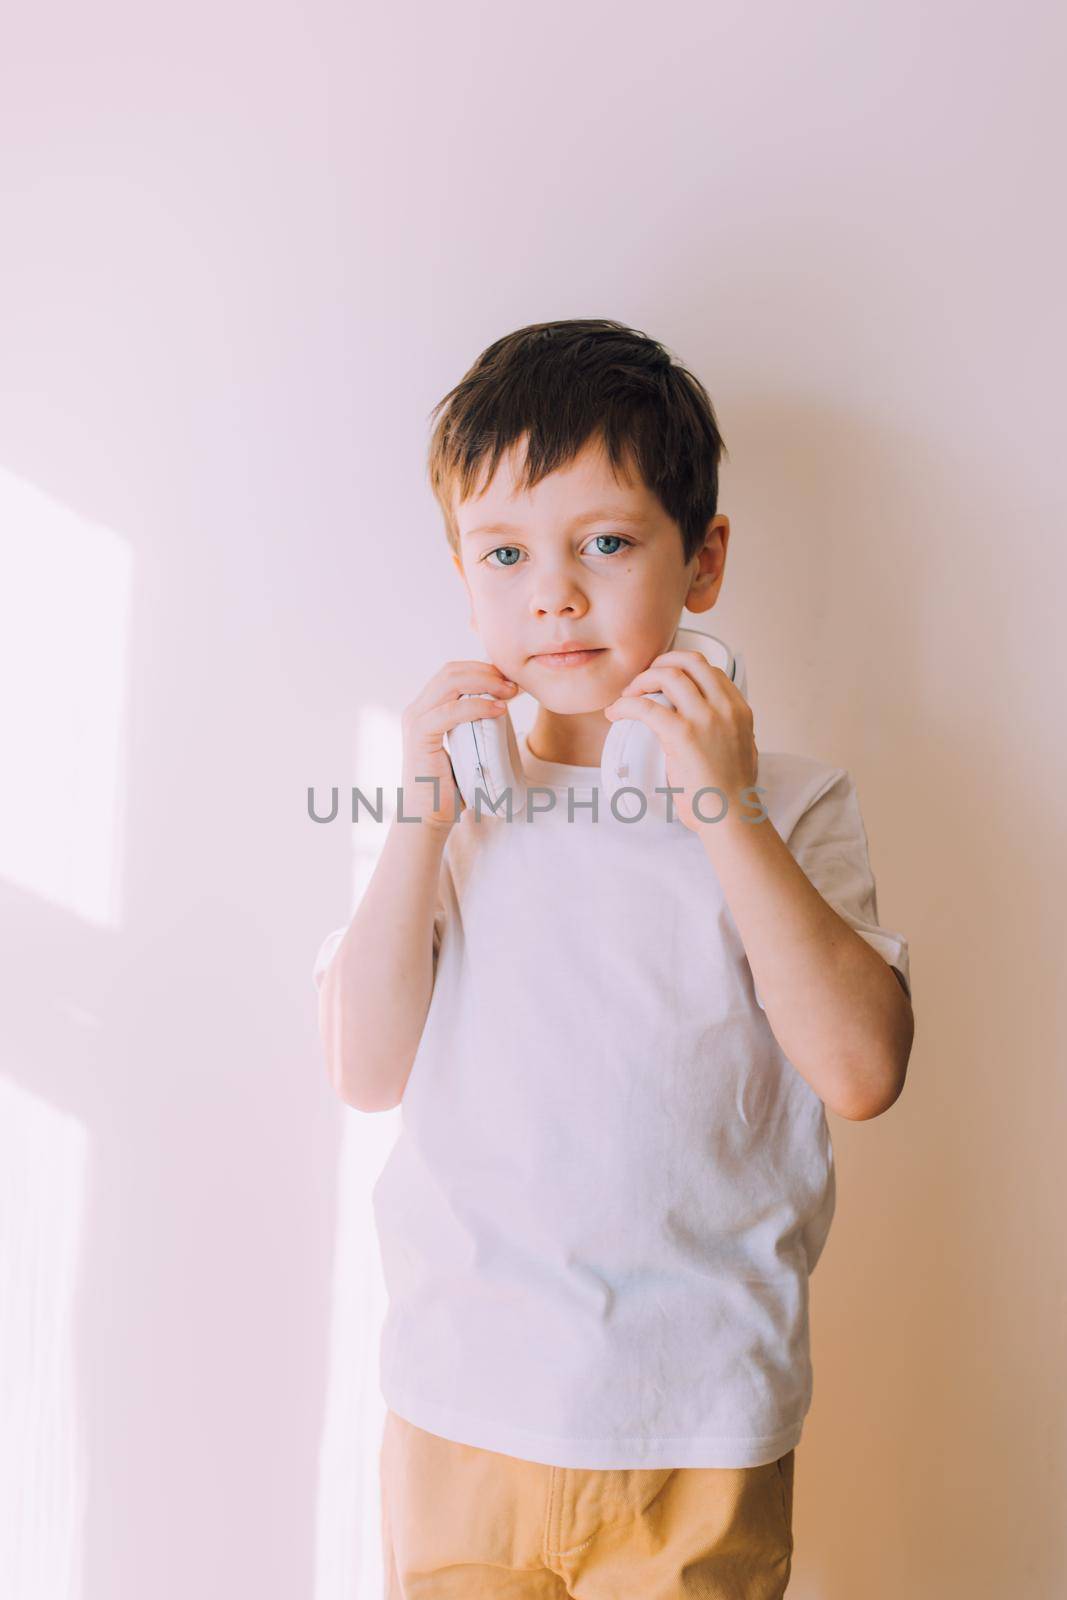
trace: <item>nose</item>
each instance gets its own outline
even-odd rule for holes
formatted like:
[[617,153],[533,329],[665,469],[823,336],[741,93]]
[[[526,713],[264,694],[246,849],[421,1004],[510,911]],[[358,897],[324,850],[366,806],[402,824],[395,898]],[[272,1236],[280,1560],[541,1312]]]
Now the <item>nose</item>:
[[580,589],[563,574],[554,577],[546,575],[531,599],[530,606],[531,614],[535,616],[558,615],[581,616],[587,609],[587,603]]

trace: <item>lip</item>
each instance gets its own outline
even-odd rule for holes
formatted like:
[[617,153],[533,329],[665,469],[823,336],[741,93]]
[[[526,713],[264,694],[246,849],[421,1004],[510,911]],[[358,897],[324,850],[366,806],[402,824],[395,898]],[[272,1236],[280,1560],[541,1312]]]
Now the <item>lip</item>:
[[595,647],[589,648],[571,645],[562,647],[552,651],[535,655],[532,659],[551,669],[575,670],[592,661],[604,651],[604,647]]

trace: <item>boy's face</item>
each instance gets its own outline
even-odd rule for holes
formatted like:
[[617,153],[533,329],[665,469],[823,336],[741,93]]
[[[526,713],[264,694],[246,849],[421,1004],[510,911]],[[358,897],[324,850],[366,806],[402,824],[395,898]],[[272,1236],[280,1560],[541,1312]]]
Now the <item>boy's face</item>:
[[[721,589],[729,531],[728,517],[719,514],[709,522],[704,549],[685,564],[680,530],[655,495],[635,474],[616,481],[603,445],[596,438],[568,465],[548,475],[530,491],[516,488],[516,452],[525,449],[525,438],[502,460],[488,488],[455,507],[460,554],[452,557],[469,595],[472,623],[492,663],[541,704],[543,717],[579,719],[564,741],[570,750],[597,751],[611,725],[601,712],[639,672],[670,647],[683,607],[699,613],[713,606]],[[596,652],[570,667],[546,664],[544,653],[574,640]],[[576,754],[545,759],[583,760]]]

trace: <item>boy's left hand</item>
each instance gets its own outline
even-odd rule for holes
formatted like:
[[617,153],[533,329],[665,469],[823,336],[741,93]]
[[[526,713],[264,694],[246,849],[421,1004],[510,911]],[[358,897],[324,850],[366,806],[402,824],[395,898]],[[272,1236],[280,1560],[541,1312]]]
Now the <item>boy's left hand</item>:
[[[756,783],[758,757],[751,706],[721,668],[713,666],[700,651],[674,650],[658,655],[648,668],[636,675],[604,712],[610,722],[626,717],[646,723],[657,737],[666,757],[667,783],[684,791],[671,796],[675,816],[694,832],[711,825],[692,809],[692,797],[702,788],[715,787],[724,793],[729,812],[743,805],[742,792]],[[718,795],[707,794],[700,798],[700,808],[706,818],[716,818],[725,803]],[[670,707],[644,697],[656,690],[666,693]]]

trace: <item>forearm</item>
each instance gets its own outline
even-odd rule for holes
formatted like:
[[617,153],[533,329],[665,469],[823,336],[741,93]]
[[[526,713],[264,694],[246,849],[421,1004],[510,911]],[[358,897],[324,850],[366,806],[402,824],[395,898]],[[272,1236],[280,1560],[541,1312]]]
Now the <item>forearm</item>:
[[392,823],[371,880],[322,981],[319,1003],[319,1024],[331,1082],[343,1101],[367,1112],[388,1109],[399,1102],[420,1042],[433,990],[433,926],[441,861],[448,830],[424,823]]
[[705,851],[715,869],[744,946],[771,1027],[785,1055],[830,1109],[851,1120],[875,1116],[892,1104],[902,1089],[915,1026],[910,1003],[890,965],[828,905],[804,873],[769,819],[747,824],[734,809],[721,821],[700,830]]

